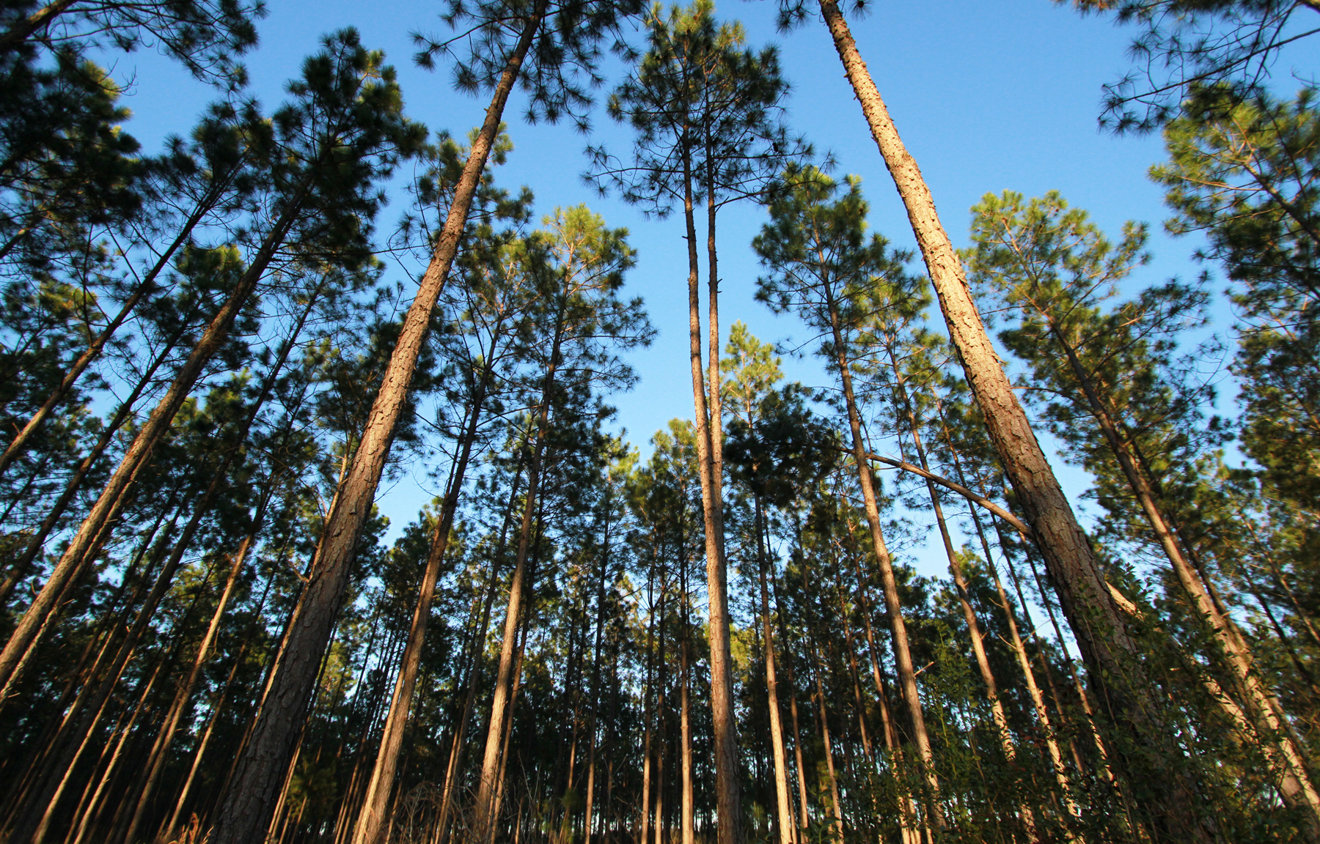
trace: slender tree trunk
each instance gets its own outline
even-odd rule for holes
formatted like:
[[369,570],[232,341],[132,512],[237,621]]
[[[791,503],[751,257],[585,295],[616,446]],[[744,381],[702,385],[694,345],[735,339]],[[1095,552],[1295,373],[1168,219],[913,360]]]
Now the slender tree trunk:
[[230,178],[224,177],[221,183],[213,186],[197,204],[178,234],[138,283],[129,297],[125,300],[117,314],[106,324],[89,345],[73,362],[49,396],[16,434],[0,455],[0,476],[26,448],[29,441],[55,408],[70,392],[81,375],[100,354],[109,340],[144,298],[156,290],[156,281],[175,253],[190,237],[195,228],[218,200]]
[[59,597],[71,583],[76,582],[92,564],[111,524],[125,503],[128,488],[140,469],[146,464],[208,362],[220,346],[296,219],[306,196],[306,187],[296,196],[266,236],[251,264],[212,319],[165,395],[138,432],[104,490],[55,566],[49,578],[14,630],[0,655],[0,699],[8,696],[24,662],[29,658],[39,639],[38,632],[57,610]]
[[658,671],[656,698],[655,731],[655,757],[653,765],[653,775],[655,791],[653,832],[655,844],[664,844],[668,839],[668,824],[664,810],[665,781],[664,772],[664,763],[670,735],[666,723],[666,697],[668,678],[665,642],[666,638],[665,609],[667,589],[662,576],[659,600]]
[[689,612],[691,604],[688,581],[689,555],[685,537],[686,519],[682,519],[683,527],[680,531],[680,545],[678,558],[680,579],[681,624],[680,643],[680,716],[681,838],[682,844],[693,844],[695,840],[695,808],[693,742],[691,716],[691,663],[690,658],[691,624]]
[[775,657],[767,581],[767,571],[768,563],[764,540],[764,517],[762,503],[758,495],[755,501],[755,514],[757,537],[758,575],[767,694],[775,783],[778,838],[780,844],[792,844],[795,824],[788,791],[787,763],[778,697],[778,685],[775,670]]
[[561,306],[556,322],[547,371],[544,378],[536,420],[532,454],[528,464],[528,486],[504,627],[502,644],[479,784],[473,827],[473,842],[484,844],[493,834],[493,803],[496,790],[501,747],[516,677],[512,672],[524,597],[535,516],[540,497],[540,485],[556,374],[560,361],[565,315]]
[[48,538],[58,525],[91,469],[114,441],[119,430],[131,419],[133,406],[147,389],[154,374],[164,363],[181,337],[181,333],[175,335],[156,356],[125,399],[119,406],[110,422],[103,429],[96,443],[80,462],[66,483],[60,496],[51,507],[39,528],[28,541],[27,546],[18,561],[14,563],[0,588],[0,606],[7,603],[18,583],[30,573]]
[[[711,686],[711,702],[714,731],[718,827],[718,844],[743,844],[736,729],[734,718],[732,666],[727,593],[727,572],[724,555],[722,488],[722,440],[719,416],[718,345],[717,323],[710,326],[712,341],[710,395],[714,397],[713,405],[708,400],[706,378],[702,364],[698,274],[699,269],[694,218],[693,183],[689,150],[685,147],[682,154],[684,173],[684,208],[688,245],[689,271],[689,347],[703,506],[708,589]],[[710,317],[717,319],[717,305],[713,299],[710,304]],[[711,292],[717,294],[718,279],[708,279]]]
[[604,506],[604,528],[596,596],[596,616],[595,639],[593,646],[592,689],[592,705],[589,728],[588,769],[586,786],[584,814],[584,834],[585,844],[591,844],[592,838],[598,723],[597,715],[603,696],[601,685],[601,666],[603,638],[607,615],[605,604],[612,535],[613,487],[612,479],[607,477],[607,483]]
[[835,767],[834,757],[822,678],[823,669],[818,650],[813,642],[810,647],[815,669],[813,675],[817,712],[831,800],[831,810],[834,820],[832,837],[837,844],[844,844],[844,825],[838,780]]
[[[802,844],[809,825],[809,807],[797,699],[797,690],[791,657],[792,644],[788,636],[783,614],[779,609],[782,605],[777,579],[772,572],[767,576],[776,610],[776,617],[780,632],[780,639],[783,643],[782,660],[789,692],[788,699],[794,750],[798,804],[797,827],[794,831],[794,844]],[[798,532],[799,538],[801,533],[800,526]]]
[[248,844],[259,836],[274,810],[272,796],[277,782],[292,755],[295,731],[305,716],[318,665],[343,596],[361,528],[368,515],[439,293],[452,263],[484,167],[500,125],[503,109],[546,12],[546,0],[539,0],[505,66],[461,176],[437,246],[404,322],[348,473],[340,487],[312,565],[307,586],[290,622],[290,633],[276,662],[271,687],[257,716],[252,738],[221,806],[210,844]]
[[[647,604],[650,614],[647,625],[646,644],[645,682],[643,694],[643,722],[644,726],[641,812],[639,822],[639,833],[636,844],[649,844],[649,835],[651,815],[652,775],[652,739],[654,731],[654,710],[652,704],[652,683],[654,671],[655,630],[657,617],[653,595],[656,565],[647,568]],[[653,563],[658,562],[658,555],[653,555]]]
[[[496,826],[500,815],[507,784],[507,771],[510,754],[510,740],[513,721],[509,716],[504,722],[503,733],[500,742],[498,771],[496,777],[497,784],[490,812],[489,832],[487,838],[477,840],[478,844],[495,841]],[[508,711],[512,713],[520,689],[527,634],[531,623],[525,623],[522,629],[513,669],[512,686],[509,695]]]
[[852,452],[857,469],[871,540],[872,550],[878,565],[893,637],[892,643],[900,686],[909,716],[927,791],[926,802],[933,824],[937,828],[943,825],[939,804],[940,790],[935,772],[933,755],[921,705],[906,626],[902,611],[892,559],[886,545],[881,526],[875,489],[853,388],[848,348],[834,291],[831,285],[826,284],[823,289],[830,322],[834,349],[834,361],[843,391],[851,436]]
[[1209,842],[1215,838],[1213,815],[1198,786],[1185,772],[1180,750],[1169,745],[1150,680],[1141,667],[1140,654],[1106,588],[1096,558],[1039,445],[985,331],[972,300],[960,262],[939,219],[925,180],[901,141],[835,0],[818,0],[821,12],[880,152],[902,198],[945,317],[945,321],[994,444],[1037,537],[1065,611],[1090,670],[1090,677],[1110,711],[1110,723],[1130,735],[1123,759],[1125,776],[1143,784],[1147,810],[1166,836],[1192,842]]

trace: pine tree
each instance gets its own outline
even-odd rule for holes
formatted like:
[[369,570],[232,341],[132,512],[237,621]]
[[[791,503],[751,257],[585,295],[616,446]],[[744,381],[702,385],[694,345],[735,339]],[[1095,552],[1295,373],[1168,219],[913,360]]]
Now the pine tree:
[[[922,256],[933,283],[947,327],[990,434],[1043,553],[1066,614],[1090,669],[1089,678],[1109,708],[1110,724],[1131,736],[1130,777],[1156,787],[1146,806],[1155,824],[1165,833],[1199,841],[1213,838],[1208,812],[1198,808],[1201,793],[1186,774],[1166,775],[1170,767],[1181,770],[1181,752],[1169,746],[1159,725],[1161,717],[1150,679],[1142,675],[1138,650],[1104,583],[1095,555],[1043,453],[997,357],[969,292],[960,263],[935,209],[933,198],[915,161],[903,144],[835,0],[818,0],[822,16],[882,156],[906,208]],[[803,14],[801,4],[788,4],[785,17],[789,21]]]

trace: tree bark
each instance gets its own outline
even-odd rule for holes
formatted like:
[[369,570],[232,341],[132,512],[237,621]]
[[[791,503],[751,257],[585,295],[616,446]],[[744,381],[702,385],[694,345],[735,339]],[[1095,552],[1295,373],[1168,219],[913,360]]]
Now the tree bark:
[[386,808],[392,791],[405,728],[414,692],[437,582],[452,528],[468,464],[477,435],[485,398],[493,377],[494,351],[493,345],[476,386],[460,441],[459,449],[444,498],[429,552],[415,608],[376,759],[353,834],[353,844],[372,844],[381,841]]
[[[727,571],[724,554],[722,487],[722,439],[718,411],[718,380],[707,385],[702,363],[702,344],[698,278],[699,270],[694,219],[693,181],[689,149],[682,150],[684,177],[684,206],[689,262],[689,349],[695,414],[697,447],[702,491],[708,585],[711,697],[714,736],[719,844],[743,844],[736,727],[734,720],[732,665],[727,592]],[[716,350],[712,355],[711,371],[718,377],[718,338],[713,335]],[[715,399],[713,408],[707,399],[707,386]],[[711,301],[711,316],[717,318],[717,307]],[[717,282],[710,279],[711,291],[717,293]]]
[[1063,607],[1090,670],[1089,675],[1109,711],[1109,722],[1130,736],[1123,754],[1124,775],[1146,786],[1145,808],[1163,836],[1207,843],[1215,838],[1213,815],[1196,783],[1185,772],[1181,752],[1169,745],[1151,683],[1141,666],[1140,654],[1105,587],[1097,559],[1039,445],[990,342],[971,297],[960,262],[937,215],[931,194],[914,160],[904,147],[835,0],[819,0],[819,6],[845,71],[903,202],[932,281],[953,343],[959,351],[969,384],[983,413],[990,436],[1039,541]]
[[539,0],[505,66],[458,183],[441,236],[407,314],[346,478],[341,484],[310,569],[307,586],[290,621],[290,632],[278,656],[269,691],[261,705],[250,741],[218,813],[210,844],[246,844],[259,838],[273,813],[276,788],[293,753],[295,734],[307,711],[317,670],[347,584],[350,563],[356,551],[361,527],[367,519],[436,302],[451,265],[482,173],[500,125],[503,110],[526,55],[545,16],[546,0]]

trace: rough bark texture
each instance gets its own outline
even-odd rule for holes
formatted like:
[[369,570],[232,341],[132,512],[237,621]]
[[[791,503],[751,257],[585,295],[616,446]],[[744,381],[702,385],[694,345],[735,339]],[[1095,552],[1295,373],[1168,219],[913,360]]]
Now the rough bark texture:
[[480,132],[473,144],[436,249],[405,320],[349,471],[339,490],[311,568],[304,593],[294,613],[248,745],[220,808],[209,844],[246,844],[259,838],[274,812],[278,786],[292,757],[298,731],[310,702],[317,671],[341,602],[362,525],[367,518],[435,304],[456,253],[472,201],[501,120],[504,106],[542,19],[539,15],[529,20],[495,90]]
[[1195,610],[1211,630],[1222,662],[1227,666],[1245,704],[1244,709],[1260,747],[1276,773],[1276,787],[1283,801],[1305,814],[1312,840],[1320,839],[1320,794],[1313,785],[1281,705],[1254,668],[1252,652],[1235,624],[1213,600],[1206,581],[1180,545],[1174,529],[1157,500],[1154,483],[1135,453],[1132,438],[1122,428],[1112,403],[1104,401],[1097,384],[1080,359],[1073,344],[1045,310],[1036,305],[1037,312],[1047,321],[1051,335],[1062,351],[1107,444],[1172,567],[1180,585]]
[[453,468],[431,544],[416,605],[376,759],[352,836],[353,844],[371,844],[384,840],[385,818],[415,687],[437,582],[445,555],[473,445],[476,439],[484,401],[493,373],[493,347],[477,383],[468,413],[458,456]]
[[1149,682],[1141,667],[1139,653],[1105,587],[1096,558],[1033,433],[974,306],[960,262],[937,215],[933,200],[914,159],[903,145],[835,0],[819,0],[819,5],[847,75],[903,202],[932,281],[951,337],[960,352],[966,376],[986,420],[987,429],[1038,540],[1064,610],[1089,669],[1090,678],[1112,722],[1130,736],[1124,756],[1125,775],[1146,789],[1142,803],[1159,836],[1172,840],[1213,841],[1212,815],[1192,781],[1176,772],[1183,767],[1179,751],[1169,747]]

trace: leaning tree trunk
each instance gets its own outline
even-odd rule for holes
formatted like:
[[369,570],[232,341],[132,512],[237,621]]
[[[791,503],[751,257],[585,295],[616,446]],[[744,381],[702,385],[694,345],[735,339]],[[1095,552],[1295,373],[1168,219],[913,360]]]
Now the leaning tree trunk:
[[88,346],[70,365],[56,386],[0,454],[0,477],[14,460],[25,451],[29,442],[57,406],[69,395],[77,381],[90,364],[98,357],[110,339],[143,300],[157,289],[157,280],[177,250],[189,240],[193,231],[220,198],[229,180],[228,175],[205,193],[185,220],[178,233],[136,285],[132,293],[122,304],[119,311],[101,330]]
[[907,708],[927,790],[926,801],[932,826],[939,828],[943,824],[939,804],[939,786],[935,771],[933,754],[920,700],[905,621],[902,612],[892,559],[884,540],[873,477],[864,443],[860,417],[853,387],[848,351],[838,306],[832,287],[827,283],[823,289],[833,341],[834,359],[844,397],[851,439],[851,450],[857,469],[873,551],[881,575],[882,587],[893,633],[893,647],[900,688]]
[[1220,662],[1227,667],[1239,691],[1261,751],[1275,770],[1275,786],[1285,803],[1305,816],[1311,839],[1320,839],[1320,795],[1312,782],[1282,707],[1253,664],[1253,655],[1238,627],[1212,598],[1205,579],[1177,541],[1176,530],[1157,501],[1154,484],[1138,454],[1134,454],[1133,441],[1117,419],[1116,409],[1100,395],[1099,387],[1059,325],[1040,306],[1032,303],[1044,320],[1078,382],[1087,405],[1172,568],[1183,591],[1213,635]]
[[458,183],[442,233],[407,314],[348,473],[340,487],[309,572],[307,585],[290,622],[290,633],[278,655],[269,690],[259,710],[253,733],[219,810],[210,844],[246,844],[260,837],[274,811],[278,788],[293,754],[296,737],[308,707],[317,671],[347,585],[349,569],[362,527],[368,517],[398,420],[402,412],[432,312],[456,253],[476,189],[500,125],[503,110],[526,55],[545,16],[546,2],[538,2],[505,66]]
[[79,580],[91,565],[112,524],[125,502],[129,488],[139,471],[148,461],[207,364],[226,338],[234,321],[245,305],[296,220],[307,193],[305,185],[301,192],[290,202],[263,241],[251,264],[209,323],[189,356],[176,375],[169,389],[133,439],[119,465],[52,571],[50,576],[15,628],[0,655],[0,700],[8,696],[23,667],[31,656],[43,631],[57,612],[61,597],[69,586]]
[[1034,435],[974,306],[960,261],[936,213],[933,199],[913,157],[905,149],[835,0],[817,0],[846,73],[903,202],[937,294],[952,341],[960,353],[966,376],[986,421],[988,432],[1036,535],[1064,609],[1089,669],[1090,680],[1108,709],[1110,724],[1127,735],[1122,762],[1126,778],[1144,786],[1145,808],[1163,836],[1193,842],[1214,841],[1213,813],[1195,782],[1184,771],[1185,758],[1167,739],[1151,681],[1142,667],[1140,653],[1105,586],[1098,561]]
[[376,760],[352,837],[353,844],[372,844],[383,839],[383,824],[394,781],[403,740],[403,732],[411,706],[440,568],[444,559],[473,445],[476,440],[485,398],[493,377],[494,349],[492,345],[473,394],[459,448],[430,548],[417,601]]

